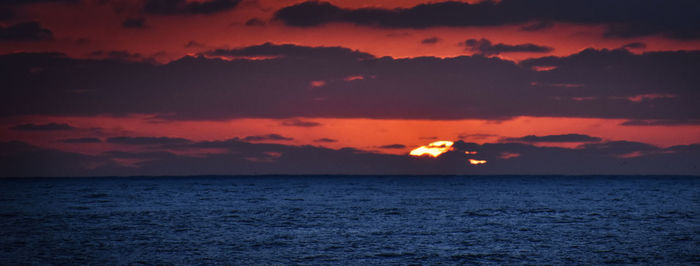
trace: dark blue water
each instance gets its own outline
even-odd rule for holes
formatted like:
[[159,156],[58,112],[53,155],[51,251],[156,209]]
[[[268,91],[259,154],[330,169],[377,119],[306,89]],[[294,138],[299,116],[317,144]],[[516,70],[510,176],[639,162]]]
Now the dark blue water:
[[285,177],[102,178],[60,179],[0,179],[0,264],[30,263],[35,264],[132,264],[336,264],[484,263],[587,264],[614,263],[647,264],[700,264],[700,178],[695,177],[308,177]]

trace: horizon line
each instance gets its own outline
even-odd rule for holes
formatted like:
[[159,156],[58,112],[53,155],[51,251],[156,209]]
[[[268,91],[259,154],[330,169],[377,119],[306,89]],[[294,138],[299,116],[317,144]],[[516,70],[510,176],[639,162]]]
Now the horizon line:
[[138,175],[118,176],[114,175],[96,176],[28,176],[24,177],[18,176],[0,176],[0,180],[5,179],[85,179],[93,178],[96,179],[121,178],[190,178],[194,177],[203,178],[228,178],[251,177],[344,177],[687,177],[700,178],[700,175],[664,174],[569,174],[476,174],[472,175],[466,174],[377,174],[221,174],[204,174],[202,175]]

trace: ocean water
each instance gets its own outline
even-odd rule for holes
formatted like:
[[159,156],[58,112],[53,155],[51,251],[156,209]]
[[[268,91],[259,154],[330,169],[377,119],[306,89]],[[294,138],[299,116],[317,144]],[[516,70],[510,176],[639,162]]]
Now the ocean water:
[[667,265],[700,263],[700,177],[628,176],[591,176],[577,177],[555,176],[376,176],[252,176],[240,177],[0,179],[0,264],[209,264],[351,264],[454,264],[477,263],[508,264],[598,264],[607,263]]

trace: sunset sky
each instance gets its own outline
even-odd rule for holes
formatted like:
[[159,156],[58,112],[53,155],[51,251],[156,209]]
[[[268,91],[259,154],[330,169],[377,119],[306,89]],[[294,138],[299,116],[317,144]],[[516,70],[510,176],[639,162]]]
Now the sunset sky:
[[[224,0],[0,0],[0,176],[194,175],[201,174],[700,174],[700,1],[624,0],[523,0],[430,2],[414,0],[356,1]],[[452,142],[439,156],[410,156],[409,151],[436,141]]]

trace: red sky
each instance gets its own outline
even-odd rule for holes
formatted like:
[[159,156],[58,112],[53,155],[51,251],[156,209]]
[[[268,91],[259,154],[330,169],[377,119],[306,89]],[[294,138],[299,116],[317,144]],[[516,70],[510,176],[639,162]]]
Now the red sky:
[[[515,60],[544,55],[566,56],[588,48],[605,48],[614,49],[631,42],[644,42],[647,48],[634,51],[695,50],[700,46],[700,40],[676,40],[654,36],[647,36],[631,39],[601,37],[603,30],[601,25],[579,25],[567,23],[558,23],[544,31],[530,32],[518,30],[522,25],[487,27],[434,27],[422,29],[392,29],[357,26],[346,23],[340,23],[310,28],[296,28],[284,26],[282,22],[273,19],[274,12],[280,8],[304,1],[242,1],[238,8],[209,15],[173,16],[144,16],[139,14],[137,2],[126,6],[129,1],[115,1],[100,5],[90,1],[83,5],[56,3],[47,3],[18,7],[19,21],[30,20],[39,22],[43,25],[51,25],[50,29],[54,34],[55,40],[49,43],[4,42],[0,44],[0,52],[6,53],[21,51],[60,51],[76,57],[84,57],[96,50],[123,50],[155,58],[163,62],[215,48],[236,48],[269,42],[276,43],[288,43],[307,46],[340,46],[363,51],[379,57],[388,56],[399,58],[425,56],[450,57],[473,54],[458,44],[470,38],[485,38],[497,43],[515,44],[520,43],[531,43],[545,45],[555,48],[552,52],[543,54],[511,53],[501,57]],[[352,8],[366,7],[403,8],[410,7],[423,1],[373,1],[371,6],[364,1],[329,1],[341,7]],[[145,19],[145,29],[124,28],[121,24],[125,18],[140,17]],[[255,18],[265,21],[265,26],[245,26],[246,21]],[[429,45],[421,44],[421,40],[434,37],[441,39],[437,43]],[[193,40],[196,44],[189,47],[184,47]],[[89,41],[81,44],[81,39]]]
[[[0,38],[0,54],[58,52],[76,60],[134,62],[164,67],[186,56],[198,56],[218,49],[247,54],[243,49],[271,42],[272,45],[292,44],[296,47],[343,47],[372,55],[374,58],[389,57],[394,60],[387,69],[421,57],[437,57],[443,59],[465,56],[500,58],[505,67],[550,55],[561,60],[560,67],[574,74],[528,73],[535,80],[526,90],[485,83],[493,77],[479,79],[478,67],[464,73],[476,76],[465,83],[446,83],[460,77],[416,69],[403,73],[408,79],[425,77],[426,86],[413,88],[417,93],[391,97],[378,92],[388,105],[396,101],[397,109],[381,105],[381,98],[371,99],[374,94],[328,103],[332,107],[307,107],[304,100],[271,113],[257,110],[255,102],[264,105],[268,100],[251,96],[243,111],[218,115],[217,106],[206,101],[199,103],[205,114],[194,112],[176,119],[162,119],[173,114],[177,116],[186,111],[141,111],[162,103],[159,99],[188,99],[188,92],[177,93],[174,88],[161,98],[140,98],[120,99],[126,107],[120,111],[104,111],[98,107],[117,105],[117,101],[93,100],[94,112],[84,108],[73,110],[72,107],[35,108],[36,111],[5,110],[0,117],[0,141],[22,141],[42,148],[95,156],[108,151],[144,151],[153,149],[105,142],[113,136],[182,138],[197,142],[277,134],[290,140],[262,140],[291,146],[311,145],[339,149],[346,147],[377,153],[406,155],[413,148],[438,139],[483,143],[503,143],[527,135],[547,136],[548,135],[582,134],[602,139],[600,141],[640,142],[663,148],[700,143],[700,126],[697,108],[687,104],[698,96],[675,87],[691,86],[692,66],[698,62],[678,63],[682,71],[670,71],[671,63],[660,72],[648,69],[619,72],[615,77],[605,76],[587,79],[588,72],[601,69],[587,64],[594,61],[577,60],[586,56],[586,51],[596,51],[610,59],[599,59],[605,63],[651,62],[656,57],[679,56],[668,51],[683,51],[694,55],[700,47],[700,38],[678,27],[691,37],[676,38],[674,28],[629,37],[606,36],[614,25],[604,21],[579,23],[575,20],[560,19],[537,31],[525,31],[521,28],[538,22],[502,23],[502,25],[383,26],[344,18],[300,28],[275,14],[280,10],[305,1],[245,0],[231,7],[203,13],[156,14],[145,9],[145,1],[90,1],[6,4],[0,7],[12,10],[13,17],[0,19],[1,31],[26,22],[37,22],[51,37],[36,41],[12,36]],[[328,1],[333,6],[350,12],[359,8],[375,8],[380,10],[407,10],[426,1]],[[242,87],[230,107],[242,106],[239,99],[265,86],[275,86],[276,75],[253,74],[260,79],[238,84],[236,80],[208,80],[216,88],[227,85]],[[309,102],[322,101],[335,95],[355,95],[344,90],[342,81],[320,74],[318,79],[301,80],[308,84],[309,95],[328,89],[339,90],[330,96],[315,96]],[[479,92],[454,94],[466,98],[465,104],[441,104],[430,97],[430,90],[447,90],[435,97],[453,95],[455,89],[465,87]],[[542,109],[535,99],[544,89],[549,91],[542,99],[574,99],[573,105],[590,103],[590,107],[573,108],[565,103]],[[85,82],[85,89],[81,85],[71,85],[76,94],[101,88],[95,82],[118,89],[119,78]],[[68,124],[72,130],[19,130],[18,125]],[[379,89],[395,85],[399,91],[402,84],[359,74],[366,83]],[[490,41],[491,49],[501,49],[491,54],[465,45],[467,39]],[[530,143],[533,145],[577,148],[581,142]],[[301,65],[296,70],[313,78],[313,71],[323,72],[323,68]],[[456,105],[471,111],[469,105],[479,106],[471,115],[453,115]],[[99,143],[62,143],[64,139],[97,138]],[[646,73],[649,82],[636,84],[637,77],[619,73]],[[188,85],[199,94],[207,94],[209,85]],[[145,93],[158,84],[135,83]],[[628,121],[658,123],[663,125],[622,125]],[[8,95],[23,82],[11,83],[4,89]],[[342,106],[365,106],[366,109],[344,112]],[[523,78],[509,72],[500,79],[505,81]],[[141,20],[130,28],[122,24],[127,19]],[[209,69],[193,69],[183,73],[211,73]],[[122,72],[90,74],[97,79]],[[596,101],[621,101],[620,107]],[[355,76],[364,69],[347,71],[347,76]],[[285,97],[272,97],[269,101],[285,102]],[[286,73],[271,66],[269,73]],[[492,99],[509,98],[509,95],[519,95],[504,102]],[[65,106],[87,106],[86,101]],[[655,22],[642,20],[649,29]],[[646,97],[640,95],[667,95],[668,97]],[[380,148],[399,143],[399,148]],[[179,7],[186,7],[191,1],[181,2]],[[43,65],[31,68],[41,73]],[[624,56],[615,55],[615,51],[624,51]],[[527,49],[549,48],[538,52]],[[623,50],[625,44],[635,44]]]

